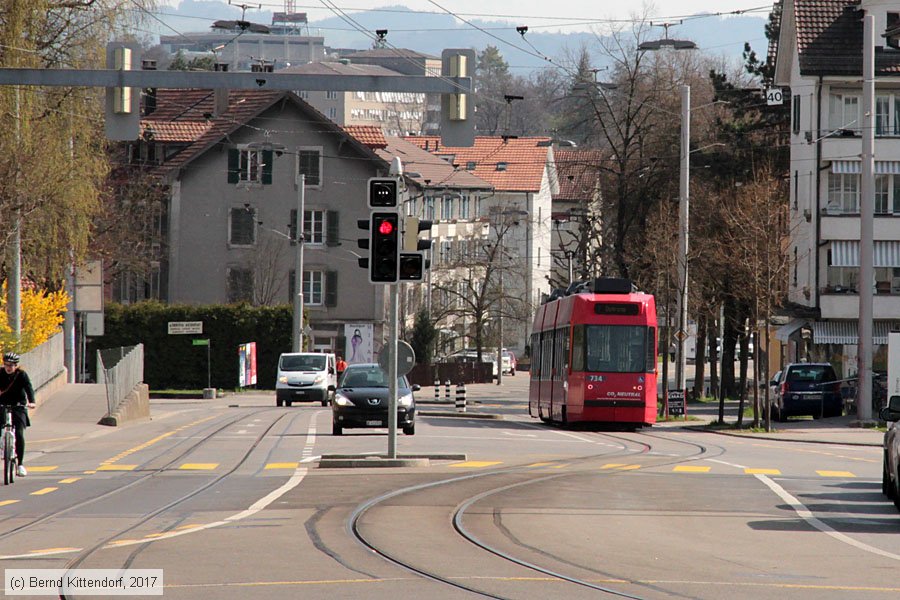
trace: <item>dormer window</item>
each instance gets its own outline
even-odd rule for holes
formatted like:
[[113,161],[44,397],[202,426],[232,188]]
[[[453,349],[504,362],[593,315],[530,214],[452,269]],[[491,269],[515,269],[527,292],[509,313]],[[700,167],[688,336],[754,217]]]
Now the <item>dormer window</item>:
[[507,169],[507,163],[505,162],[498,162],[496,165],[496,171],[500,172],[502,171],[506,171]]
[[888,46],[896,49],[900,49],[900,13],[894,12],[887,12],[886,17],[886,30],[885,39]]
[[466,165],[466,169],[467,171],[471,171],[475,170],[476,166],[476,161],[467,161]]

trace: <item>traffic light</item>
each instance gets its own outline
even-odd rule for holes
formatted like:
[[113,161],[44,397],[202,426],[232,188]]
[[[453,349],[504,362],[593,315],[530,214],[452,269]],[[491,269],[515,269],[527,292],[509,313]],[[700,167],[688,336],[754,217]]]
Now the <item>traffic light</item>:
[[375,212],[371,214],[370,227],[370,243],[369,278],[371,283],[394,283],[398,281],[400,245],[400,231],[399,214],[395,212]]
[[423,281],[425,272],[430,265],[423,252],[401,252],[399,259],[399,281]]
[[398,205],[398,179],[393,177],[381,178],[378,177],[368,178],[367,189],[367,197],[368,207],[372,209],[389,208],[396,208]]
[[403,231],[403,252],[411,252],[430,249],[432,245],[431,239],[423,240],[419,240],[419,232],[426,231],[430,232],[432,225],[432,220],[423,220],[416,217],[405,217]]
[[[359,249],[368,250],[370,245],[370,233],[365,237],[357,239]],[[370,231],[370,223],[369,219],[359,219],[357,222],[358,228],[367,232]],[[358,257],[358,264],[361,268],[369,270],[369,257]]]

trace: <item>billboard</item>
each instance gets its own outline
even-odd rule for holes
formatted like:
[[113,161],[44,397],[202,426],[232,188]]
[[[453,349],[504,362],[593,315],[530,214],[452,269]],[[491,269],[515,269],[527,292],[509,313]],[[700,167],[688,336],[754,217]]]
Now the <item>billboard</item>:
[[255,341],[239,345],[238,349],[239,357],[239,387],[245,387],[257,384],[257,374],[256,345]]
[[346,341],[346,345],[343,357],[348,364],[369,363],[375,362],[374,345],[374,326],[370,323],[360,323],[358,324],[344,324],[344,336]]

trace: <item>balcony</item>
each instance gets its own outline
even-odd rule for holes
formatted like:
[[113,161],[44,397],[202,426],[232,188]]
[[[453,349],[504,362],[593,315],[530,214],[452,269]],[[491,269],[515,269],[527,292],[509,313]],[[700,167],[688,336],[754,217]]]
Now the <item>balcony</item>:
[[[820,290],[819,305],[822,319],[857,319],[859,314],[859,298],[857,290],[840,286],[826,286]],[[890,282],[877,282],[873,301],[873,319],[895,319],[900,312],[900,289],[891,290]]]

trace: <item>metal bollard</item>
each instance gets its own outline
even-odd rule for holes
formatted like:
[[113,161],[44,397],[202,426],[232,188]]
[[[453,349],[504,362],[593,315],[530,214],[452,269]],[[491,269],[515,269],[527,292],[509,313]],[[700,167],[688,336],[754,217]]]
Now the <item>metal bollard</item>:
[[435,379],[434,384],[434,401],[439,403],[440,399],[440,381]]
[[455,405],[458,412],[466,412],[466,391],[464,383],[458,383],[456,387],[456,400]]
[[451,382],[449,379],[445,381],[445,402],[450,404],[451,400]]

